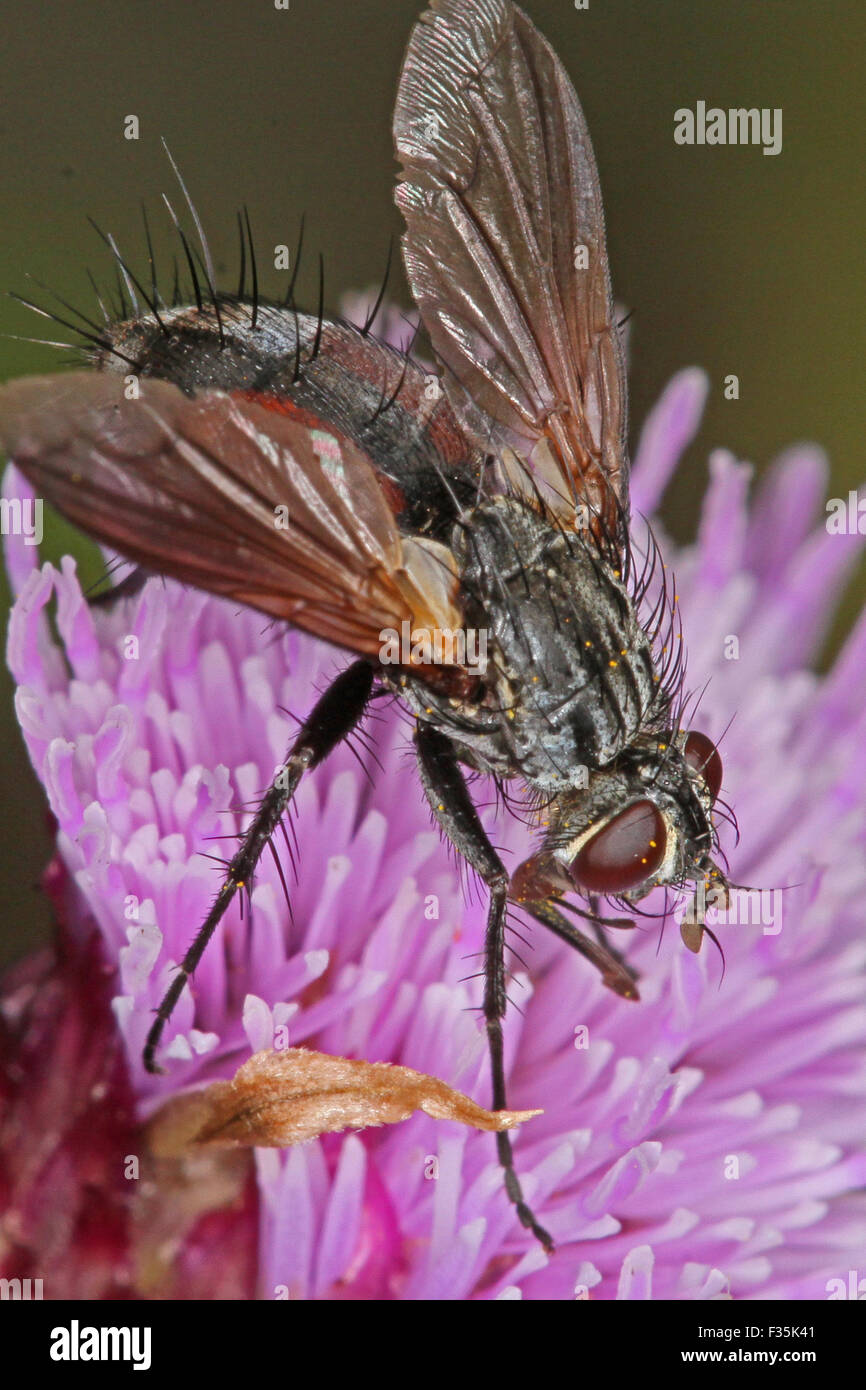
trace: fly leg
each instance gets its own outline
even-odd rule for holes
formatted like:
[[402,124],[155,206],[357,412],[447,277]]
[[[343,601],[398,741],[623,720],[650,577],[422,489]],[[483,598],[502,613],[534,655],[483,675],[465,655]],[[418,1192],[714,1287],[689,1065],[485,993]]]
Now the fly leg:
[[[630,930],[635,928],[634,920],[627,918],[612,918],[604,917],[599,914],[599,899],[594,895],[589,895],[590,910],[582,909],[574,903],[564,899],[560,900],[560,905],[569,912],[590,922],[597,945],[625,971],[635,983],[639,980],[639,973],[619,950],[612,945],[608,933],[608,928],[613,928]],[[634,994],[628,997],[639,998],[636,989]],[[585,935],[578,933],[584,941]]]
[[144,1047],[143,1062],[147,1072],[158,1073],[155,1056],[163,1031],[188,980],[194,971],[210,939],[237,892],[250,884],[259,860],[290,803],[303,774],[321,762],[352,730],[362,718],[372,691],[374,669],[367,661],[359,660],[342,672],[322,695],[303,724],[282,765],[264,796],[254,817],[228,867],[226,876],[206,919],[199,929],[157,1010]]
[[640,978],[637,970],[629,964],[625,957],[617,948],[612,945],[606,927],[621,925],[629,929],[635,924],[627,919],[614,919],[610,920],[603,918],[599,915],[599,899],[594,895],[590,895],[589,902],[592,915],[590,919],[597,943],[613,957],[631,977],[634,982]]
[[640,997],[635,981],[635,973],[617,952],[608,947],[606,940],[594,941],[565,918],[557,906],[551,900],[521,901],[520,906],[529,914],[576,950],[599,970],[604,984],[621,997],[636,1001]]
[[[485,882],[490,895],[485,942],[485,989],[483,1006],[492,1071],[493,1110],[506,1109],[502,1021],[506,1010],[505,935],[509,877],[484,830],[470,796],[452,745],[447,738],[427,725],[418,724],[415,741],[422,783],[434,816],[450,842]],[[505,1131],[496,1135],[498,1157],[503,1170],[506,1190],[522,1224],[532,1232],[549,1253],[553,1250],[552,1237],[537,1221],[525,1200],[515,1168],[510,1136]]]

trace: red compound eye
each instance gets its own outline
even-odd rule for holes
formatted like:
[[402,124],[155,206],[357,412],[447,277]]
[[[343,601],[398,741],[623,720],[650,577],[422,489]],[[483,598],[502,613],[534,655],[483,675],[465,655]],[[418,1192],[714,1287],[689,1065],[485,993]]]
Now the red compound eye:
[[576,886],[588,891],[606,894],[619,894],[635,887],[652,877],[663,861],[666,849],[666,833],[663,819],[656,805],[648,800],[641,800],[627,807],[584,844],[572,863],[569,871]]
[[706,783],[710,794],[711,800],[715,801],[719,793],[723,778],[723,767],[721,758],[716,747],[707,736],[697,731],[691,731],[687,736],[684,749],[685,762],[700,774]]

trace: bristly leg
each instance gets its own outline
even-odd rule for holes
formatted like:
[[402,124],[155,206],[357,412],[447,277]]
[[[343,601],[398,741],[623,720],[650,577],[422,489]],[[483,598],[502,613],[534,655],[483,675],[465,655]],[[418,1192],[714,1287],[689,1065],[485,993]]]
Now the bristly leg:
[[145,1043],[142,1062],[148,1072],[159,1073],[155,1057],[163,1031],[186,984],[198,964],[207,945],[238,890],[246,890],[249,896],[252,880],[259,861],[290,804],[303,774],[317,765],[354,729],[362,717],[372,692],[374,669],[366,660],[358,660],[339,675],[323,694],[305,720],[280,769],[261,801],[257,812],[228,866],[226,876],[209,914],[197,933],[158,1009]]
[[557,906],[551,900],[521,902],[521,908],[563,940],[597,968],[601,975],[603,983],[620,997],[635,1001],[640,998],[636,982],[636,972],[607,942],[602,929],[598,932],[601,939],[594,941],[565,918]]
[[[635,967],[630,964],[622,952],[612,945],[607,930],[612,927],[629,930],[636,928],[632,919],[610,919],[600,916],[598,896],[590,894],[589,899],[591,914],[589,918],[597,943],[612,956],[636,984],[639,979],[639,973]],[[626,997],[640,998],[636,989],[634,994]]]
[[[427,725],[418,724],[415,740],[422,785],[436,820],[457,851],[484,880],[490,895],[485,942],[485,989],[483,1006],[492,1071],[494,1111],[507,1108],[502,1023],[506,1007],[505,938],[509,880],[507,872],[484,831],[451,743],[445,736]],[[506,1191],[522,1224],[530,1230],[549,1254],[554,1248],[551,1236],[538,1222],[524,1198],[515,1166],[510,1136],[502,1132],[497,1134],[497,1151],[504,1174]]]

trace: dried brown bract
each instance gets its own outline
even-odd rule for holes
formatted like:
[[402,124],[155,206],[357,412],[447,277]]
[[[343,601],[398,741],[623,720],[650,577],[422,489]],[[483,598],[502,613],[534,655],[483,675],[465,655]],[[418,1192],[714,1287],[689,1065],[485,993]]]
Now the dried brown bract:
[[284,1147],[307,1141],[323,1134],[397,1123],[419,1109],[435,1119],[451,1120],[486,1131],[503,1131],[519,1125],[542,1111],[489,1111],[440,1080],[403,1066],[336,1057],[304,1049],[259,1052],[242,1065],[231,1082],[216,1082],[201,1091],[174,1098],[150,1122],[150,1144],[157,1156],[168,1157],[195,1145]]

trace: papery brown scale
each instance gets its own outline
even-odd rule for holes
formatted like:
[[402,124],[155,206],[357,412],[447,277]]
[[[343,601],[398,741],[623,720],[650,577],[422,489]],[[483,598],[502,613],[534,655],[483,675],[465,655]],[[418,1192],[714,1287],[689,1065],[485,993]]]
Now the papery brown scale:
[[325,1134],[400,1122],[419,1109],[435,1119],[447,1119],[488,1131],[508,1130],[542,1112],[538,1111],[488,1111],[438,1079],[398,1065],[335,1057],[302,1049],[290,1049],[280,1052],[259,1052],[243,1065],[231,1082],[216,1082],[194,1094],[174,1098],[151,1120],[150,1145],[160,1157],[181,1153],[194,1145],[287,1147]]

